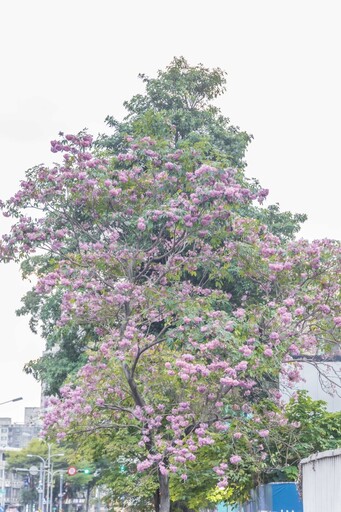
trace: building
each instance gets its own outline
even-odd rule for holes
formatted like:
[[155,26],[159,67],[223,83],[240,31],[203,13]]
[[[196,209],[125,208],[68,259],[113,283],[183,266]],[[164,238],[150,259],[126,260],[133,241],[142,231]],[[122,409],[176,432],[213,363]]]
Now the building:
[[5,418],[0,418],[0,447],[9,445],[8,441],[9,437],[9,428],[11,424],[11,418],[3,417]]
[[31,440],[38,437],[41,429],[41,418],[40,420],[41,408],[31,407],[25,409],[25,423],[12,423],[11,418],[5,417],[0,419],[0,447],[11,447],[20,449],[26,447]]
[[41,409],[36,407],[25,407],[24,423],[12,423],[11,418],[7,417],[0,418],[0,509],[13,508],[19,508],[20,496],[24,483],[24,475],[16,471],[10,471],[6,470],[5,452],[16,451],[26,447],[31,440],[38,437],[41,429]]
[[16,508],[20,506],[20,498],[21,490],[23,486],[23,480],[22,475],[15,472],[9,471],[6,470],[6,462],[4,452],[13,451],[17,451],[17,448],[5,447],[5,450],[0,447],[0,505],[3,510],[9,507],[14,507]]

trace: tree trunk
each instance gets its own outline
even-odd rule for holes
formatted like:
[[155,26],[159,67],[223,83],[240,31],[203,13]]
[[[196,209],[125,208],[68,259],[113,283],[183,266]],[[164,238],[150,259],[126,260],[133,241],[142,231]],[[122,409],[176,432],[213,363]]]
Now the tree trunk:
[[155,491],[153,499],[154,503],[154,508],[155,512],[159,512],[160,506],[160,495],[159,488]]
[[160,496],[159,501],[159,511],[157,512],[170,512],[170,503],[169,484],[169,480],[168,475],[162,475],[159,471],[159,492]]

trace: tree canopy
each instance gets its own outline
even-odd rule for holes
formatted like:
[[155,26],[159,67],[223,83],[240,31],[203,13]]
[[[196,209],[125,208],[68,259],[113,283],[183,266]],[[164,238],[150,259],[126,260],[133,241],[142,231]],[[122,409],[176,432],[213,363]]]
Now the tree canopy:
[[[298,378],[294,356],[306,350],[319,350],[336,340],[336,329],[339,325],[337,291],[337,243],[326,240],[309,243],[302,240],[284,245],[258,221],[240,214],[245,206],[255,200],[263,201],[266,191],[241,184],[236,171],[203,163],[201,153],[156,146],[151,139],[129,140],[126,151],[117,155],[92,153],[90,136],[82,134],[76,136],[68,135],[52,143],[53,148],[63,154],[63,162],[51,169],[41,166],[30,170],[18,193],[3,206],[5,213],[17,219],[9,235],[3,238],[1,249],[3,259],[19,259],[44,249],[49,259],[49,269],[40,272],[36,292],[47,297],[62,293],[60,326],[91,326],[99,339],[89,344],[88,360],[75,379],[61,390],[61,398],[51,397],[51,410],[45,415],[46,428],[60,440],[72,430],[87,437],[95,430],[133,430],[138,440],[133,460],[137,471],[157,472],[160,492],[155,497],[157,510],[169,510],[169,477],[174,472],[187,480],[186,464],[197,458],[197,453],[214,443],[216,433],[225,432],[226,440],[233,437],[230,427],[235,418],[253,432],[248,448],[253,460],[261,460],[265,453],[258,446],[268,430],[265,426],[280,415],[272,416],[271,402],[278,399],[277,378],[282,371],[291,382]],[[243,461],[239,453],[232,453],[227,460],[226,454],[215,468],[219,486],[226,487],[230,468],[241,466]],[[36,219],[26,214],[26,210],[40,212]],[[242,282],[243,296],[235,284]]]
[[[117,125],[114,139],[102,138],[95,143],[89,133],[63,134],[51,143],[53,153],[60,153],[60,162],[51,167],[40,165],[28,171],[17,193],[0,207],[14,222],[10,232],[2,237],[0,259],[24,262],[24,272],[36,274],[38,282],[31,295],[26,297],[23,312],[32,311],[32,328],[41,319],[47,341],[61,350],[47,356],[76,363],[57,370],[58,380],[68,379],[59,392],[54,388],[45,420],[46,435],[60,441],[73,436],[92,452],[106,438],[109,457],[123,457],[136,487],[139,483],[153,493],[156,512],[170,512],[170,490],[181,499],[178,483],[195,486],[196,462],[202,459],[213,463],[207,470],[219,489],[234,488],[239,478],[247,478],[246,465],[262,465],[268,456],[264,440],[283,420],[278,382],[281,373],[289,386],[299,378],[297,357],[326,351],[339,342],[337,331],[341,324],[339,306],[339,243],[329,240],[311,242],[292,239],[302,218],[280,213],[276,206],[267,211],[259,208],[269,192],[245,175],[240,151],[237,156],[213,137],[209,123],[201,125],[194,111],[191,126],[184,121],[191,108],[216,116],[207,103],[221,91],[225,83],[220,70],[214,70],[210,81],[201,65],[193,70],[180,58],[158,77],[159,83],[146,78],[148,101],[138,98],[128,104],[130,135]],[[136,133],[136,123],[147,127],[145,115],[152,113],[173,119],[179,134],[156,138]],[[179,82],[179,92],[167,95],[162,88],[173,81],[173,71]],[[33,363],[30,368],[52,375],[46,364]],[[184,118],[171,117],[182,106]],[[239,168],[230,166],[234,158],[240,162]]]
[[[141,75],[146,87],[146,95],[137,95],[125,103],[128,113],[124,122],[118,122],[108,115],[107,122],[114,130],[114,134],[100,136],[93,144],[98,148],[103,148],[110,153],[126,148],[128,135],[136,137],[153,136],[161,145],[173,144],[175,149],[199,151],[202,158],[220,162],[223,166],[235,166],[238,170],[238,181],[248,181],[243,172],[245,150],[252,137],[230,125],[228,120],[212,102],[217,97],[225,91],[226,73],[219,69],[209,70],[202,65],[190,66],[184,57],[175,58],[166,69],[159,71],[157,77],[152,79]],[[77,371],[85,360],[85,352],[89,345],[89,340],[95,341],[96,335],[90,326],[66,326],[55,328],[61,314],[60,301],[61,294],[56,293],[51,297],[42,296],[33,289],[23,297],[23,305],[18,311],[18,315],[30,315],[30,326],[34,333],[39,329],[39,333],[46,341],[46,350],[40,358],[25,365],[25,371],[44,383],[45,394],[58,394],[60,388],[67,377]],[[280,211],[278,204],[260,208],[247,203],[239,207],[241,215],[257,219],[282,241],[292,240],[300,228],[300,224],[306,220],[306,215]],[[23,261],[22,266],[23,277],[47,271],[50,260],[44,256],[36,256]],[[243,284],[236,273],[235,286],[239,288],[239,296],[244,294]],[[256,181],[250,181],[255,188],[260,188]],[[230,272],[231,281],[234,274]]]
[[159,71],[156,78],[150,78],[143,74],[139,75],[146,87],[146,95],[138,94],[124,104],[128,114],[122,123],[110,116],[106,118],[108,125],[115,128],[115,133],[112,137],[104,136],[101,143],[116,150],[121,148],[125,135],[131,135],[137,137],[149,136],[158,139],[172,140],[176,144],[192,143],[200,141],[205,142],[205,151],[210,154],[212,159],[217,151],[223,151],[229,165],[238,166],[244,165],[244,157],[246,148],[251,139],[250,135],[231,125],[229,119],[222,115],[220,109],[211,102],[225,91],[226,73],[219,68],[209,69],[200,64],[196,66],[190,66],[184,57],[175,58],[166,69]]

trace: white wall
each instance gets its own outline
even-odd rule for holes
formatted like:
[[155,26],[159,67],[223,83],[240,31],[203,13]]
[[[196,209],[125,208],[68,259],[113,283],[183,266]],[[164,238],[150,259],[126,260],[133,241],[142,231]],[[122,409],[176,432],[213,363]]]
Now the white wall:
[[331,450],[319,453],[302,460],[302,470],[303,498],[304,512],[341,512],[341,449]]
[[[291,395],[297,390],[307,390],[311,398],[315,400],[324,400],[327,404],[327,408],[329,412],[341,411],[341,361],[336,362],[314,363],[318,365],[318,369],[309,363],[302,363],[301,377],[304,379],[300,382],[295,384],[293,388],[291,389],[284,388],[283,383],[281,384],[281,388],[285,401],[288,401]],[[333,386],[330,381],[334,382]]]

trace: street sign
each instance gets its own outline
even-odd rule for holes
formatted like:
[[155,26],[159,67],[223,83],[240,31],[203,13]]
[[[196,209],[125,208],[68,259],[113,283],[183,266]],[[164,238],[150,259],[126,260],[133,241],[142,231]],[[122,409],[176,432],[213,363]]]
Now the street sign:
[[74,466],[70,466],[67,470],[67,474],[70,476],[74,476],[77,472],[77,468]]
[[37,466],[32,466],[29,468],[29,472],[32,476],[36,476],[39,472],[39,470]]

